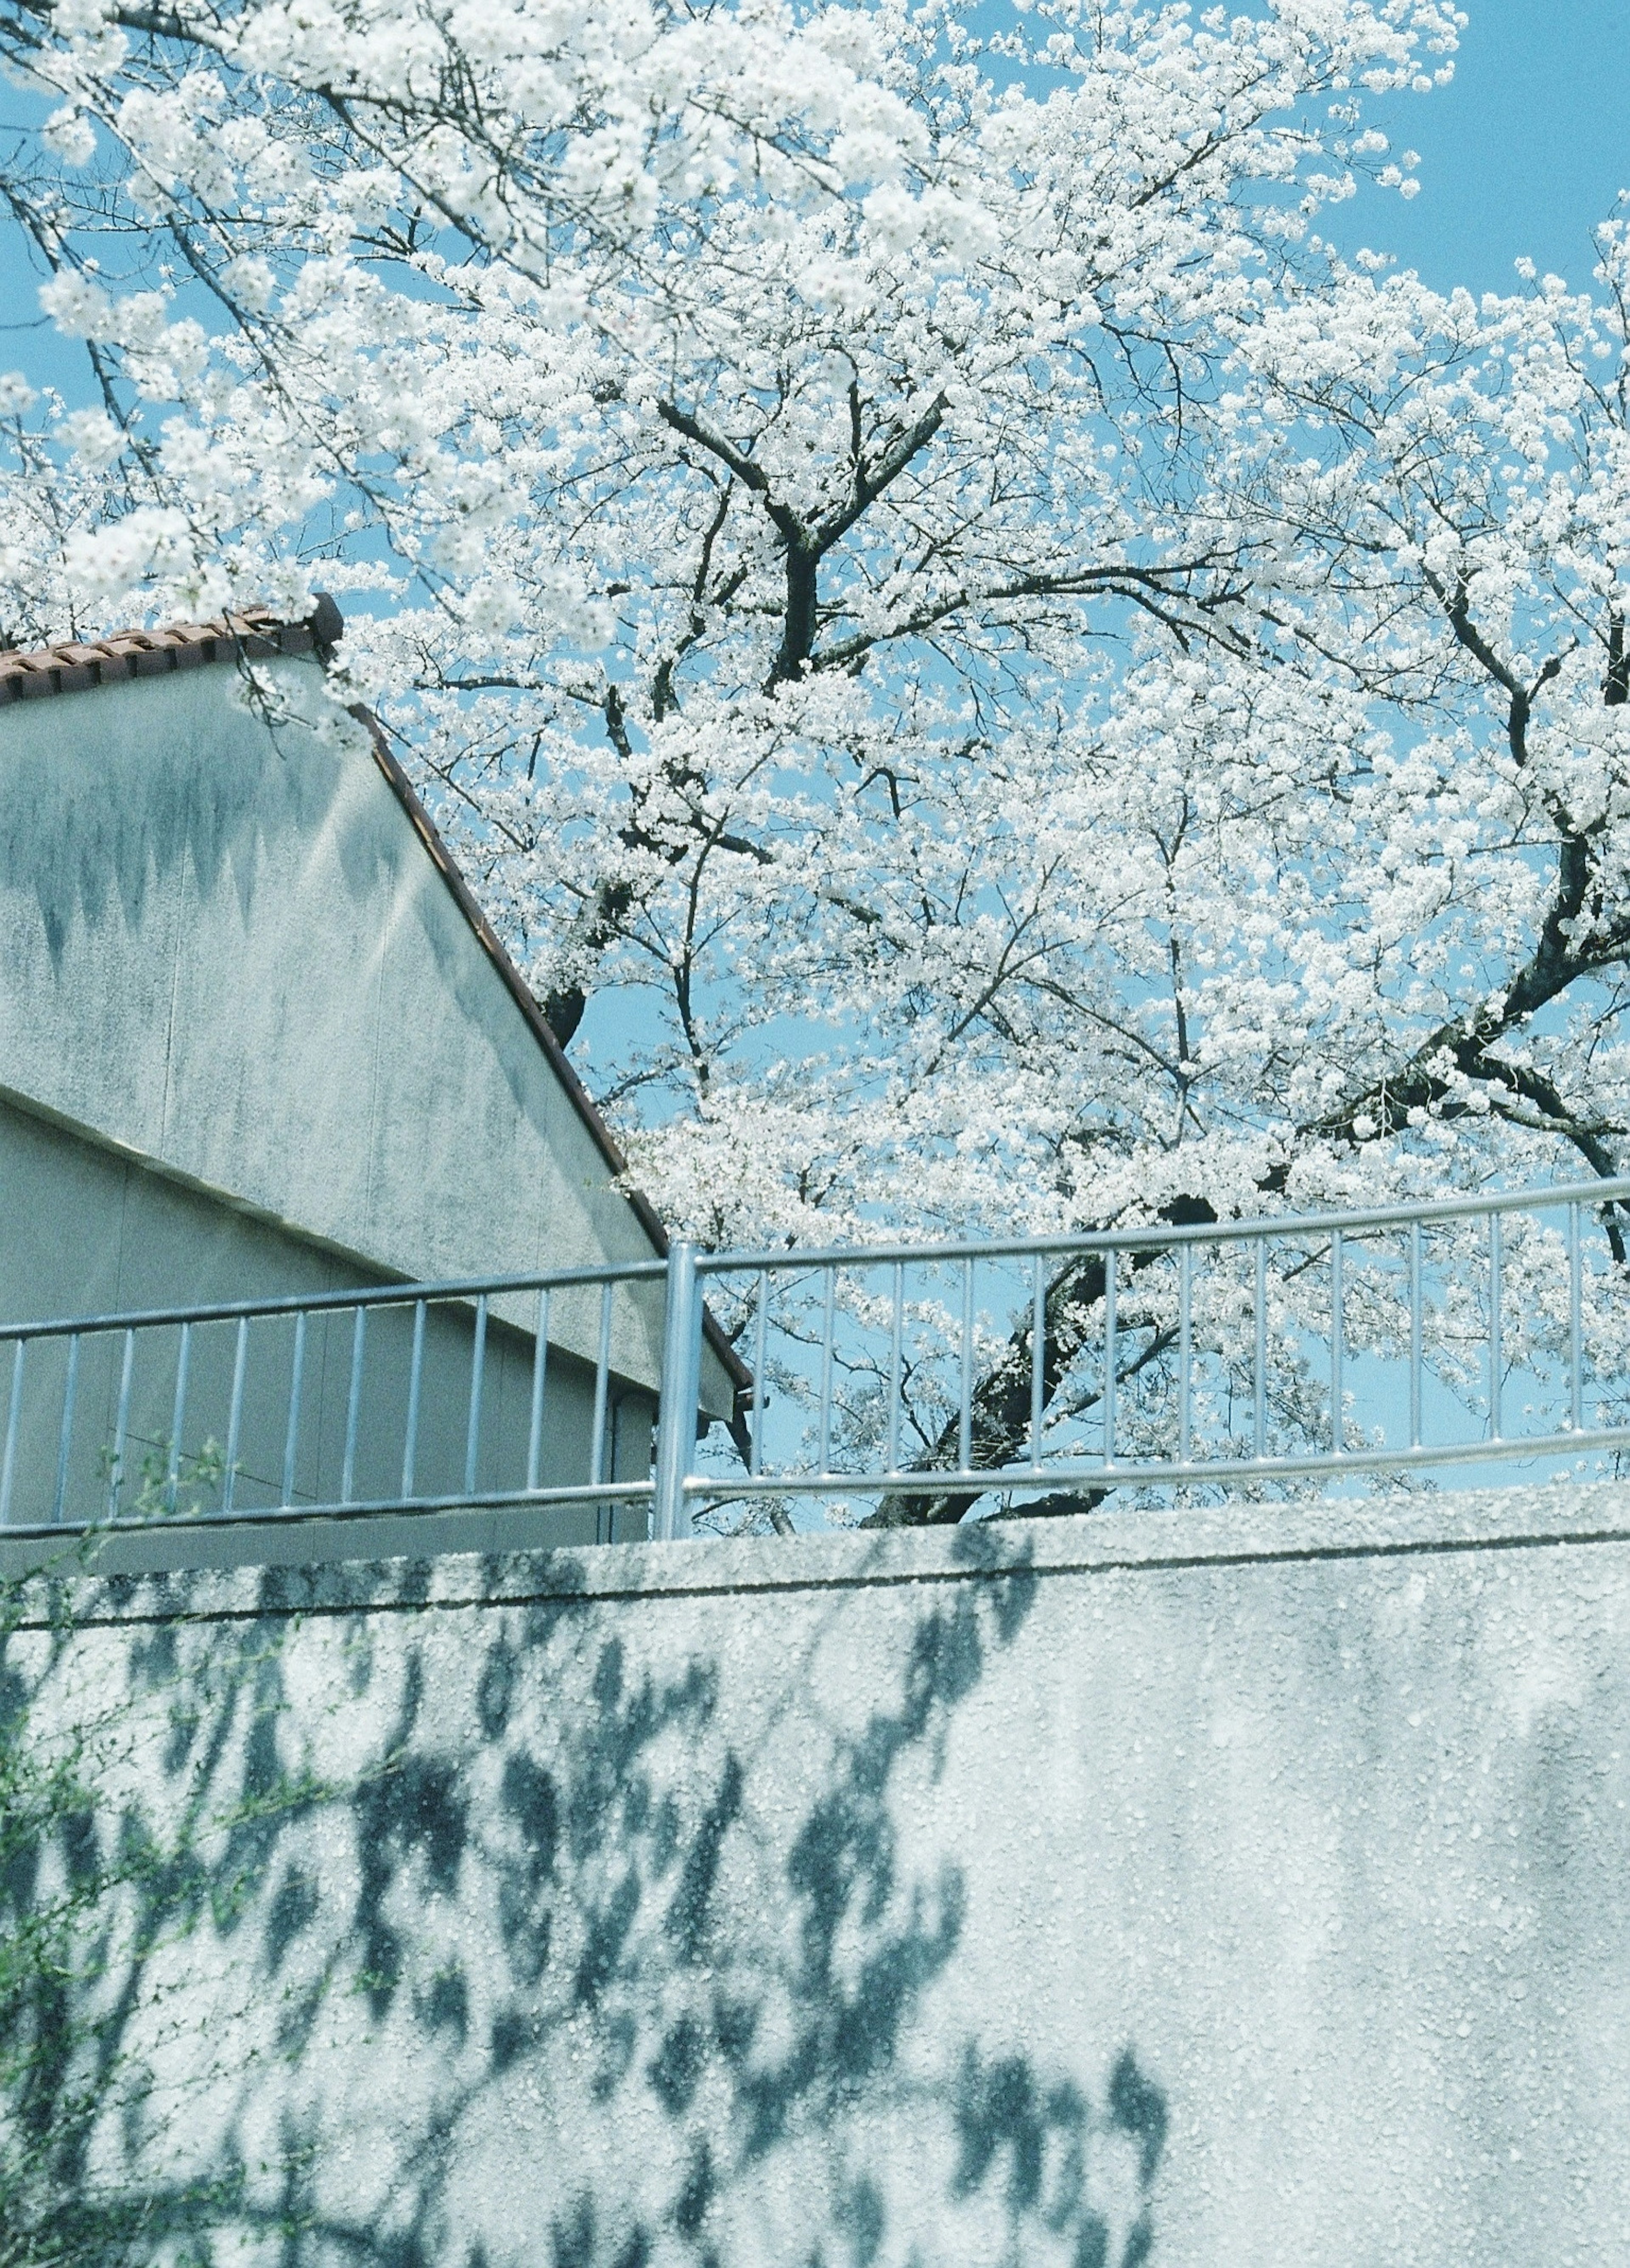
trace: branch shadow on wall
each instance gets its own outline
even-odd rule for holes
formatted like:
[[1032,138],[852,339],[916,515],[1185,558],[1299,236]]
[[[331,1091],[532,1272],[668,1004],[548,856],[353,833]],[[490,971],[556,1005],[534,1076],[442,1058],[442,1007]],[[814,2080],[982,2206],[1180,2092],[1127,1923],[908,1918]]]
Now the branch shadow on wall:
[[[642,1668],[608,1617],[562,1596],[483,1612],[461,1729],[441,1657],[422,1631],[393,1649],[361,1618],[343,1650],[356,1710],[387,1709],[369,1755],[342,1779],[312,1769],[283,1624],[252,1625],[216,1644],[203,1679],[161,1628],[131,1649],[130,1676],[167,1711],[161,1787],[125,1803],[117,1839],[154,1855],[127,1883],[126,1974],[91,1987],[99,2054],[142,2055],[143,1970],[153,1948],[204,1927],[252,1982],[242,2006],[275,2011],[274,2036],[238,2064],[217,2031],[209,2154],[159,2178],[151,2120],[126,2112],[104,2258],[212,2262],[230,2239],[275,2239],[281,2268],[344,2262],[367,2268],[641,2268],[662,2259],[730,2268],[765,2257],[740,2235],[739,2201],[795,2195],[800,2261],[822,2268],[944,2257],[1140,2268],[1154,2252],[1152,2199],[1168,2134],[1166,2097],[1126,2041],[1088,2042],[1065,2068],[1013,2045],[1013,2021],[962,2038],[921,2024],[927,1996],[970,1953],[968,1881],[955,1858],[914,1870],[908,1859],[911,1791],[940,1773],[953,1722],[1031,1614],[1037,1580],[1011,1540],[980,1580],[948,1585],[902,1624],[869,1706],[823,1725],[815,1695],[791,1692],[774,1724],[742,1705],[740,1670],[709,1656]],[[391,2102],[388,2176],[371,2191],[336,2172],[347,2117],[371,2092]],[[522,2103],[553,2133],[555,2149],[498,2199],[473,2177]],[[902,2214],[932,2165],[946,2246],[921,2252]],[[52,1867],[11,1874],[0,1896],[19,1915]],[[83,2133],[80,2167],[111,2146],[106,2124]],[[65,2094],[85,2059],[66,2054],[55,2085]]]

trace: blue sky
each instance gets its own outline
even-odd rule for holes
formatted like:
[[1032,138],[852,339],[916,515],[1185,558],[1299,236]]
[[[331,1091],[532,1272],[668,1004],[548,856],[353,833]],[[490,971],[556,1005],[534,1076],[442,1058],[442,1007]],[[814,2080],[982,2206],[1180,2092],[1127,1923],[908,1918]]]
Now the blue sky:
[[1630,0],[1464,0],[1468,24],[1449,87],[1395,103],[1377,122],[1421,155],[1421,193],[1409,203],[1368,195],[1334,216],[1326,233],[1346,253],[1362,244],[1391,253],[1440,290],[1462,282],[1478,292],[1514,289],[1513,261],[1524,254],[1582,289],[1591,280],[1590,227],[1611,210],[1619,190],[1630,188]]

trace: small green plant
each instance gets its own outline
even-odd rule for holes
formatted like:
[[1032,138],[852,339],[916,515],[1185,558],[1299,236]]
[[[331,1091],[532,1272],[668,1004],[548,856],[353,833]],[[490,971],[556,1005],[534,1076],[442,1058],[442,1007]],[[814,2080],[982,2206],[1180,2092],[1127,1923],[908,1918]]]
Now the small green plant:
[[[135,1493],[120,1509],[122,1518],[140,1521],[199,1517],[207,1507],[207,1499],[218,1491],[228,1470],[223,1449],[213,1437],[206,1438],[196,1453],[173,1457],[170,1439],[161,1436],[145,1447],[132,1473],[127,1461],[117,1456],[111,1448],[104,1449],[100,1464],[112,1502],[122,1491],[128,1479],[135,1482]],[[190,1493],[193,1501],[182,1501]]]
[[[181,2113],[173,2084],[160,2110],[149,2058],[166,2025],[149,1993],[155,1960],[200,1926],[231,1925],[260,1881],[261,1828],[329,1802],[338,1792],[297,1763],[251,1786],[234,1778],[166,1784],[161,1756],[181,1728],[209,1707],[217,1719],[204,1747],[213,1756],[234,1726],[250,1739],[277,1713],[275,1639],[246,1633],[210,1699],[180,1663],[117,1677],[74,1672],[86,1634],[75,1624],[76,1593],[105,1531],[92,1531],[66,1549],[48,1572],[0,1587],[0,2268],[145,2268],[158,2256],[173,2264],[212,2258],[208,2232],[242,2220],[244,2170],[231,2161],[198,2176],[133,2173],[108,2139],[155,2117],[172,2125]],[[144,1464],[138,1503],[151,1517],[168,1510],[170,1469],[162,1447]],[[221,1469],[208,1445],[186,1468],[188,1491]],[[225,2068],[214,2051],[201,2056],[193,2085],[208,2089]]]
[[[95,1782],[97,1750],[116,1730],[111,1712],[54,1738],[44,1737],[34,1708],[35,1679],[17,1658],[25,1593],[21,1585],[0,1589],[0,2268],[55,2268],[55,2264],[127,2257],[139,2215],[129,2199],[100,2198],[85,2177],[92,2131],[107,2107],[127,2098],[135,2075],[97,1995],[110,1953],[106,1912],[140,1855],[98,1835]],[[55,1620],[37,1643],[57,1654],[69,1636],[65,1584],[49,1585]]]

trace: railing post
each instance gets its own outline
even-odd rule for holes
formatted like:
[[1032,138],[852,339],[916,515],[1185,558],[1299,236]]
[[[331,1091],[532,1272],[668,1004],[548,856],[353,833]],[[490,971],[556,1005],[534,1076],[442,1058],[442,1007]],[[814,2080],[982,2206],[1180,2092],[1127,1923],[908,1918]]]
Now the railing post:
[[675,1541],[689,1532],[683,1484],[690,1470],[696,1434],[699,1398],[702,1317],[694,1245],[682,1239],[671,1244],[667,1258],[664,1335],[656,1459],[653,1532],[656,1540]]

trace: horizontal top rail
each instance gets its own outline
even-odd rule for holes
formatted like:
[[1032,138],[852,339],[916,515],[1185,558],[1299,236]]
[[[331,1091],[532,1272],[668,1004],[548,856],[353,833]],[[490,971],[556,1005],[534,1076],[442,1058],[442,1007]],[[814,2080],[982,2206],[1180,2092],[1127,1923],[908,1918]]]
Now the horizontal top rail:
[[394,1285],[359,1285],[347,1289],[249,1300],[0,1324],[0,1343],[173,1326],[380,1307],[435,1303],[585,1285],[597,1288],[610,1283],[663,1281],[667,1272],[665,1262],[653,1260],[553,1270]]
[[[696,1252],[697,1274],[712,1276],[837,1266],[1045,1256],[1175,1248],[1376,1228],[1630,1199],[1628,1177],[1353,1211],[1237,1218],[1183,1226],[1154,1223],[1122,1229],[1001,1239],[904,1241],[712,1254]],[[0,1323],[0,1344],[37,1338],[370,1307],[446,1301],[609,1284],[663,1281],[667,1263],[654,1259],[509,1274],[355,1286],[329,1291]]]
[[1068,1233],[1036,1237],[934,1241],[897,1241],[698,1256],[696,1263],[699,1274],[719,1275],[810,1267],[1080,1255],[1110,1251],[1169,1250],[1184,1245],[1199,1246],[1395,1226],[1461,1218],[1486,1219],[1490,1214],[1630,1200],[1630,1177],[1415,1203],[1389,1207],[1263,1217],[1245,1216],[1187,1226],[1152,1223],[1125,1229]]

